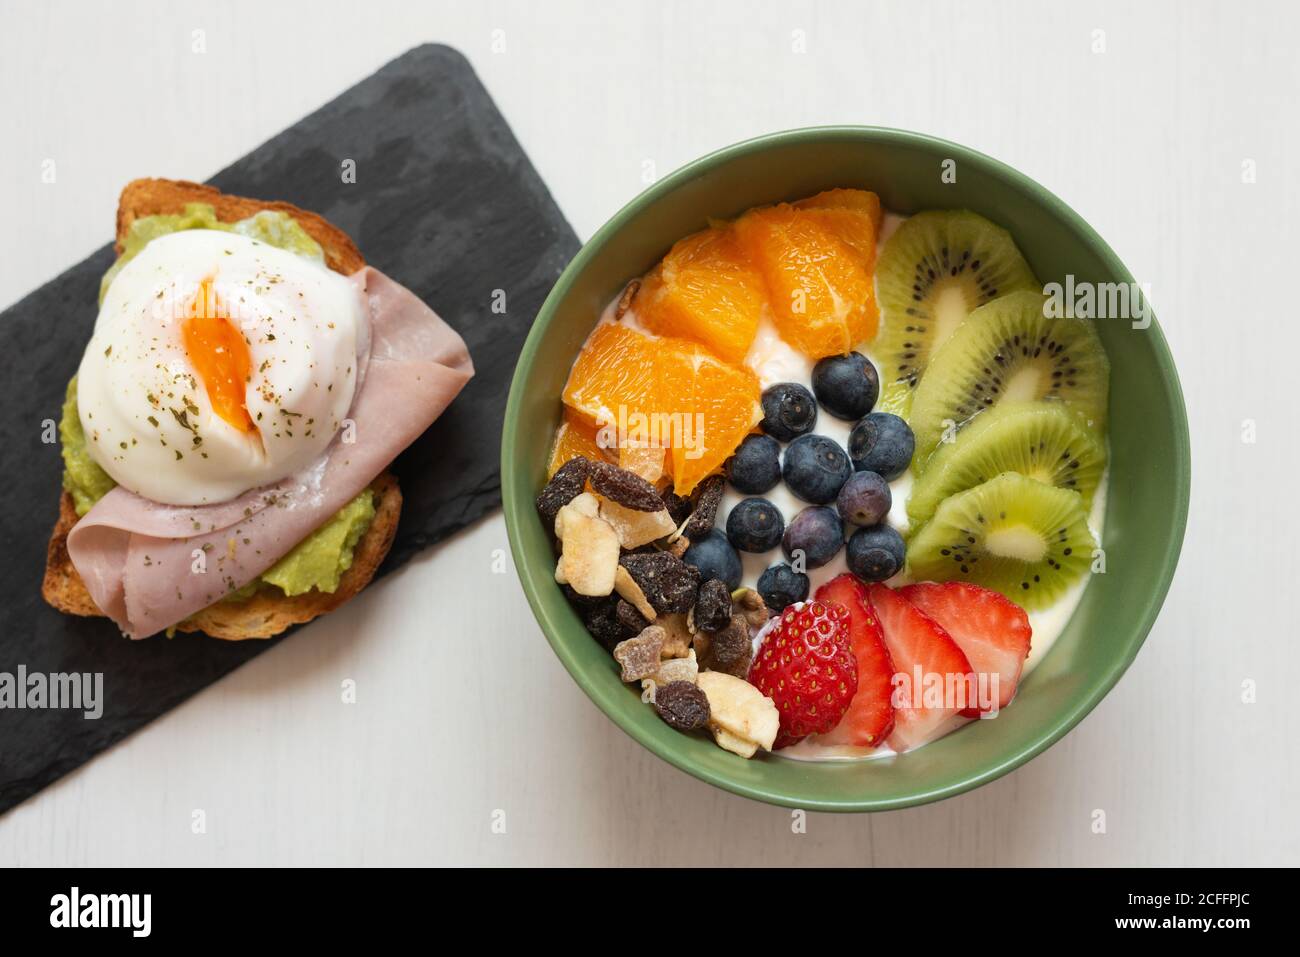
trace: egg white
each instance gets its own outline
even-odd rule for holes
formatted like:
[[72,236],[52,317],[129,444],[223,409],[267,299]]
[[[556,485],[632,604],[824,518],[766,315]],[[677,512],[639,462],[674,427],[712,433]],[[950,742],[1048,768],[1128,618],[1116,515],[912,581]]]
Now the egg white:
[[[357,284],[309,259],[238,234],[214,230],[188,230],[154,239],[121,270],[107,291],[78,373],[78,408],[91,456],[118,484],[149,499],[172,505],[202,505],[230,500],[248,490],[280,481],[318,460],[344,422],[354,395],[367,334],[362,293]],[[252,364],[244,398],[256,432],[252,434],[230,425],[217,414],[185,348],[181,325],[207,280],[223,316],[231,317],[248,345]]]

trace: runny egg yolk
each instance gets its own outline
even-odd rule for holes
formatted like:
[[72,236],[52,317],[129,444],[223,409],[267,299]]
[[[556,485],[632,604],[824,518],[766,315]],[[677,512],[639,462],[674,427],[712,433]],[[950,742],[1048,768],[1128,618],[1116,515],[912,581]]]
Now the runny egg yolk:
[[214,411],[228,424],[245,433],[256,432],[256,427],[246,408],[246,389],[251,370],[251,357],[247,342],[233,321],[222,315],[212,288],[212,280],[205,280],[201,285],[193,308],[182,323],[183,342],[191,366],[202,382]]

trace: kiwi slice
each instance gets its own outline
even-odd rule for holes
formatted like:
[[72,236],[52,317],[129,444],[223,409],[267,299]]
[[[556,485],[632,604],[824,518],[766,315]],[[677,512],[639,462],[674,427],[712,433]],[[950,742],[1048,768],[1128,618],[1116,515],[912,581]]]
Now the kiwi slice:
[[1100,436],[1104,434],[1108,394],[1109,364],[1092,321],[1066,317],[1053,318],[1044,315],[1045,298],[1038,292],[1020,291],[1003,296],[975,310],[935,354],[914,396],[910,424],[917,438],[913,468],[919,475],[929,468],[929,456],[952,430],[964,427],[974,416],[1004,401],[1057,399],[1082,418],[1084,425]]
[[885,324],[873,352],[880,359],[882,388],[879,409],[906,417],[916,387],[931,356],[973,309],[1011,291],[1041,288],[1008,232],[980,216],[965,210],[921,212],[904,221],[883,246],[877,263],[878,295]]
[[915,482],[907,502],[907,510],[913,529],[928,521],[944,499],[981,484],[1004,472],[1015,472],[1056,487],[1070,489],[1081,495],[1086,513],[1105,467],[1107,455],[1104,444],[1060,401],[1042,400],[1035,402],[1004,402],[978,416],[949,443],[941,443],[931,458],[924,474]]
[[908,573],[916,580],[967,581],[998,591],[1030,611],[1047,606],[1089,571],[1096,543],[1088,526],[1082,496],[1076,491],[1054,487],[1013,472],[1008,472],[943,501],[932,518],[910,541],[906,552]]

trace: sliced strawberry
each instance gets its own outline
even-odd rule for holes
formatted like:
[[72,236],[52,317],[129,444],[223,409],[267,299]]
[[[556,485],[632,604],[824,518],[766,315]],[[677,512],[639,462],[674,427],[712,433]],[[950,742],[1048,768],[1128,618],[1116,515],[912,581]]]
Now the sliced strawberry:
[[[997,675],[997,709],[1004,707],[1012,700],[1030,647],[1032,630],[1025,611],[1003,595],[976,585],[962,582],[913,584],[899,590],[905,598],[944,628],[967,656],[982,687],[980,693],[984,697],[992,690],[991,676]],[[970,706],[961,713],[969,717],[977,717],[981,711],[996,710],[991,704],[983,708]]]
[[849,635],[858,670],[858,684],[857,691],[843,717],[833,729],[817,738],[819,744],[876,747],[882,744],[894,726],[894,708],[891,702],[892,679],[894,667],[879,624],[867,601],[866,587],[855,575],[845,573],[822,585],[816,592],[817,600],[839,603],[849,611]]
[[873,584],[868,587],[868,600],[880,623],[885,642],[895,666],[899,684],[894,690],[895,726],[887,742],[896,752],[910,750],[939,735],[952,717],[958,714],[965,702],[948,692],[970,680],[972,670],[969,661],[955,641],[936,623],[895,591],[882,584]]

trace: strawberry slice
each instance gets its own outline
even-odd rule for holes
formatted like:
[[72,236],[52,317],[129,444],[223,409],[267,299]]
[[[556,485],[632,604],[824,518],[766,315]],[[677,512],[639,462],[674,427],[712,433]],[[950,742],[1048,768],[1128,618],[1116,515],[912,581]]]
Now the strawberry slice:
[[945,630],[895,591],[882,584],[871,584],[867,589],[869,604],[880,622],[885,642],[901,681],[894,694],[895,726],[888,739],[889,746],[900,752],[915,748],[943,732],[951,719],[963,708],[966,700],[948,692],[970,680],[972,670],[966,655]]
[[939,624],[959,646],[970,661],[978,680],[984,684],[980,692],[982,698],[992,690],[991,675],[997,675],[997,704],[984,707],[970,707],[961,712],[967,717],[977,717],[981,710],[994,711],[1008,705],[1014,695],[1031,643],[1032,630],[1025,611],[1003,595],[977,585],[961,582],[927,583],[906,586],[900,590],[902,596]]
[[817,738],[818,744],[875,747],[881,745],[894,726],[894,708],[891,702],[892,681],[894,666],[875,615],[869,607],[865,585],[854,575],[845,573],[822,585],[815,594],[819,601],[838,603],[849,611],[849,637],[858,668],[858,682],[857,691],[843,717],[833,729]]

